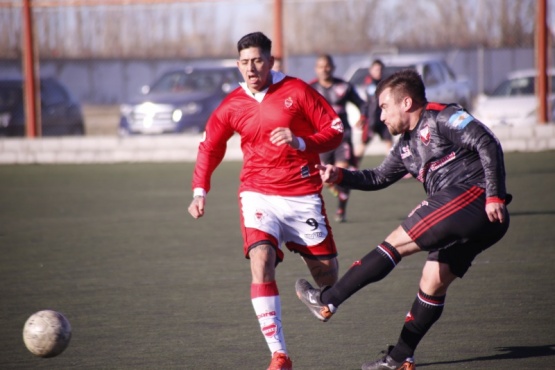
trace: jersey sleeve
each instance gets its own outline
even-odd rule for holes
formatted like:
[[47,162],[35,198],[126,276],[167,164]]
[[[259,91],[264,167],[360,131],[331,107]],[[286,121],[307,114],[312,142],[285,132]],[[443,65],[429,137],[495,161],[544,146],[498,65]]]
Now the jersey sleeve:
[[220,106],[213,113],[208,120],[204,134],[203,139],[199,145],[196,162],[193,174],[192,185],[192,189],[201,188],[209,192],[211,185],[211,177],[213,172],[223,159],[225,155],[227,147],[227,142],[234,133],[230,126],[225,123],[225,110]]
[[367,118],[367,110],[368,112],[367,102],[362,99],[352,84],[348,83],[349,87],[347,98],[347,100],[353,103],[359,110],[361,115],[365,118]]
[[486,184],[486,193],[487,197],[497,197],[505,200],[506,194],[505,179],[506,175],[505,171],[503,151],[500,143],[488,127],[484,125],[461,107],[457,106],[449,106],[438,115],[437,123],[439,132],[455,144],[464,148],[478,153],[484,172]]
[[322,95],[308,85],[306,85],[304,89],[303,108],[306,119],[314,126],[314,134],[302,137],[306,145],[306,150],[321,153],[329,151],[338,147],[342,141],[344,128],[340,118],[331,106]]
[[408,173],[396,148],[390,151],[390,152],[379,166],[373,169],[356,170],[354,171],[342,169],[340,185],[353,189],[367,191],[379,190],[387,187],[399,180]]

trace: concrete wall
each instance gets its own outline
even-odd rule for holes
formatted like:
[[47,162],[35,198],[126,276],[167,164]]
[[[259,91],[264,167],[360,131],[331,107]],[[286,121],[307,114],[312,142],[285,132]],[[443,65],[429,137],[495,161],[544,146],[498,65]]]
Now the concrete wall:
[[[170,135],[166,136],[116,137],[71,137],[28,139],[0,139],[0,164],[6,165],[13,164],[70,164],[103,163],[158,162],[195,162],[197,150],[202,135]],[[555,124],[516,128],[502,127],[493,130],[501,142],[505,152],[527,152],[555,150]],[[228,150],[224,160],[242,160],[239,137],[235,134],[228,143]],[[384,155],[386,149],[377,137],[367,148],[366,155]]]

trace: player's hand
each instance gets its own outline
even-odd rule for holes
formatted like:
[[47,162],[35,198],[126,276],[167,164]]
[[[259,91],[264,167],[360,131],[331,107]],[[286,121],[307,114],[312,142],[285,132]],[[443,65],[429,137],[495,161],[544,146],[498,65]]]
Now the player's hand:
[[494,202],[486,204],[486,212],[488,216],[490,222],[497,222],[502,223],[505,221],[506,217],[506,208],[505,204],[501,203]]
[[293,135],[290,129],[285,127],[278,127],[271,132],[270,136],[270,140],[272,144],[279,146],[286,144],[290,146],[294,149],[299,149],[299,141],[297,137]]
[[196,220],[204,215],[205,201],[205,197],[201,196],[195,196],[192,201],[188,208],[188,211]]
[[324,183],[336,183],[340,169],[335,166],[329,164],[327,165],[322,165],[318,164],[314,166],[319,170],[319,171],[321,178]]

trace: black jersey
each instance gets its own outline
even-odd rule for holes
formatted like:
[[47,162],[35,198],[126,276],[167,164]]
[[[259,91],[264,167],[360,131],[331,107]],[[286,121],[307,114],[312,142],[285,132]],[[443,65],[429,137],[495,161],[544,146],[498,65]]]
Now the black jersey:
[[457,104],[428,103],[416,127],[412,130],[403,134],[385,159],[377,168],[358,171],[342,171],[342,184],[358,190],[377,190],[388,186],[400,179],[408,172],[423,183],[424,189],[429,196],[451,185],[460,184],[474,185],[486,189],[486,197],[497,197],[504,200],[506,196],[504,159],[500,143],[489,129]]
[[333,108],[340,118],[345,128],[350,128],[350,123],[349,125],[346,109],[346,103],[351,102],[357,106],[363,116],[365,115],[367,110],[366,103],[358,94],[351,84],[339,78],[334,77],[331,86],[327,88],[323,86],[316,80],[309,84],[322,95],[323,95],[328,102]]

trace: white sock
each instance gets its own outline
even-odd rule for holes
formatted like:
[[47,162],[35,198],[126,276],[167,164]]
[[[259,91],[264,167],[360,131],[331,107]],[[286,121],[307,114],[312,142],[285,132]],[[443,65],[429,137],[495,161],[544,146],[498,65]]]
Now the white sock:
[[251,284],[251,300],[263,335],[272,354],[277,351],[287,353],[282,327],[281,318],[281,303],[276,281],[259,284]]

